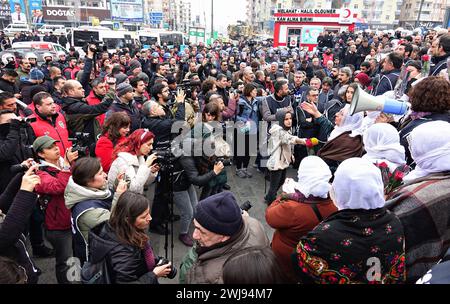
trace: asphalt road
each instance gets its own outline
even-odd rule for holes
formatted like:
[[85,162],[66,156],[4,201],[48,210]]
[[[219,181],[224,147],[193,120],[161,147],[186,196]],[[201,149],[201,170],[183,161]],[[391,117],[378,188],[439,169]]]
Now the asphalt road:
[[[255,168],[252,168],[253,158],[248,169],[253,173],[253,177],[242,179],[236,176],[234,167],[227,167],[228,177],[228,183],[231,187],[231,191],[235,194],[239,202],[242,203],[248,200],[252,203],[253,207],[249,210],[249,215],[261,221],[270,240],[273,234],[273,229],[267,225],[264,217],[266,206],[263,199],[265,194],[264,177],[262,173],[257,172]],[[56,284],[56,280],[54,272],[54,258],[43,259],[33,258],[37,265],[42,271],[39,281],[40,284]],[[179,222],[174,222],[174,244],[173,257],[174,265],[179,266],[183,257],[189,248],[178,240]],[[149,233],[150,240],[156,255],[164,256],[165,250],[165,236]],[[172,280],[164,279],[159,280],[161,284],[178,284],[178,277]],[[288,170],[288,177],[293,177],[297,175],[293,169]],[[169,259],[170,257],[170,235],[169,237]],[[175,213],[179,214],[175,208]],[[191,234],[193,230],[191,224]],[[266,182],[267,187],[270,185]]]

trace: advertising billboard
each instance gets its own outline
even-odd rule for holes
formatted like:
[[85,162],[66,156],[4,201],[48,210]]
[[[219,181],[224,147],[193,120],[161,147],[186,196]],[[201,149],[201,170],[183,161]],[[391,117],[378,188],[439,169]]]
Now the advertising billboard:
[[43,13],[42,5],[42,1],[40,0],[29,0],[28,3],[29,4],[30,16],[32,24],[41,24],[45,23]]
[[128,22],[138,22],[143,23],[144,19],[143,4],[143,0],[111,0],[111,18],[112,20]]
[[22,0],[9,0],[10,4],[11,16],[12,23],[27,23],[27,18],[26,18],[24,1]]

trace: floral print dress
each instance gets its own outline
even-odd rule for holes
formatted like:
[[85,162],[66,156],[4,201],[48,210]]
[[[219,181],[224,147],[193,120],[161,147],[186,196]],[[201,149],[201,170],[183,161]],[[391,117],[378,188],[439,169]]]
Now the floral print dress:
[[402,224],[398,218],[384,208],[372,210],[344,210],[337,212],[321,223],[313,230],[300,240],[293,255],[294,267],[301,283],[331,284],[392,284],[405,282],[406,277],[405,266],[405,244]]

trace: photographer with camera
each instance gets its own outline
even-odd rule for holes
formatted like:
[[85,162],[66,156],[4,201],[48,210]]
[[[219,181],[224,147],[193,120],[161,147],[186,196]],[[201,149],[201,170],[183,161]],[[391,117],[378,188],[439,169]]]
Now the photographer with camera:
[[124,173],[129,181],[129,190],[137,193],[144,194],[144,186],[153,183],[155,180],[159,170],[159,166],[154,162],[157,158],[156,154],[151,154],[155,137],[154,134],[147,129],[138,129],[131,134],[114,149],[111,166],[108,174],[109,188],[113,189],[119,176]]
[[44,225],[46,237],[54,249],[56,261],[56,279],[59,284],[65,284],[69,283],[66,275],[69,268],[66,264],[67,260],[73,256],[72,247],[71,218],[71,211],[65,207],[64,193],[71,174],[70,168],[72,163],[78,158],[78,152],[67,151],[65,155],[62,154],[58,145],[58,141],[48,136],[41,136],[36,139],[33,144],[33,148],[40,160],[40,164],[39,169],[36,174],[40,177],[41,183],[35,186],[35,191],[39,196],[39,203],[45,214]]
[[0,95],[0,176],[0,193],[4,190],[16,172],[10,170],[11,166],[20,164],[24,161],[33,157],[33,153],[30,148],[35,138],[33,130],[27,120],[16,115],[17,106],[15,97],[10,92],[2,92]]
[[107,94],[102,102],[97,105],[88,105],[85,99],[85,91],[83,88],[81,83],[75,80],[68,80],[63,87],[62,91],[65,96],[63,99],[63,104],[62,108],[66,115],[68,128],[73,133],[78,132],[89,133],[89,138],[88,145],[91,146],[96,143],[97,139],[101,134],[100,126],[96,117],[106,112],[111,105],[114,99]]
[[[146,231],[152,219],[149,207],[149,201],[145,196],[129,191],[125,191],[120,197],[108,221],[91,230],[89,238],[89,263],[86,263],[82,271],[82,275],[89,272],[89,266],[106,261],[107,272],[103,275],[108,277],[102,283],[113,284],[158,284],[158,278],[167,277],[173,279],[176,275],[177,270],[166,259],[156,256],[150,244]],[[91,280],[90,276],[82,279]]]
[[35,108],[34,112],[35,114],[29,117],[37,120],[30,123],[36,137],[47,135],[56,140],[62,157],[64,157],[66,152],[72,145],[69,139],[67,125],[65,118],[61,113],[57,112],[57,107],[51,95],[46,92],[37,93],[33,98],[33,103]]
[[172,111],[169,107],[168,103],[170,99],[170,91],[168,87],[163,84],[156,84],[152,89],[154,98],[156,101],[151,100],[145,103],[142,110],[144,115],[141,126],[150,130],[155,134],[155,147],[158,142],[162,142],[171,141],[173,136],[172,131],[172,125],[178,121],[185,121],[185,100],[186,96],[183,90],[178,90],[176,98],[176,111],[173,115]]
[[268,247],[269,241],[262,225],[259,221],[247,215],[244,215],[242,210],[237,203],[235,196],[230,192],[223,192],[210,197],[200,202],[195,209],[193,238],[196,242],[196,246],[190,249],[180,265],[180,283],[185,284],[223,284],[222,271],[223,273],[223,266],[229,256],[246,248],[255,246]]

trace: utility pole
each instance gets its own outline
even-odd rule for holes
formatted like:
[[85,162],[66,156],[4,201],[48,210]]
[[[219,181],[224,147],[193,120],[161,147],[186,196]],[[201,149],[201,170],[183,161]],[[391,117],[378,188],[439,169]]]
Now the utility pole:
[[415,28],[417,28],[419,25],[421,15],[424,2],[424,0],[421,0],[418,14],[417,19],[415,24]]
[[214,9],[213,0],[211,0],[211,43],[213,42],[214,32]]

